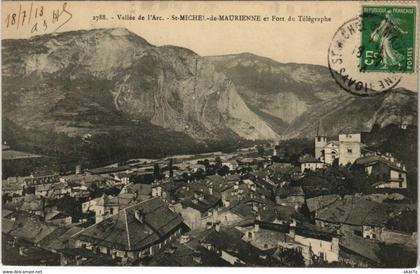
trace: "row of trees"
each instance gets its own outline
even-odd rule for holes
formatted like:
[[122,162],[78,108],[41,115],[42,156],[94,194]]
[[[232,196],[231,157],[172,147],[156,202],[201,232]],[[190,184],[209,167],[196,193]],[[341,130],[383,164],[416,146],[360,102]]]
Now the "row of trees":
[[374,187],[372,186],[375,181],[372,177],[368,176],[364,170],[352,169],[347,166],[332,166],[331,168],[313,171],[308,171],[304,177],[292,183],[300,185],[308,192],[309,196],[315,196],[329,194],[338,194],[343,196],[349,194],[361,193],[368,194],[374,192]]
[[[198,164],[204,165],[204,169],[200,168],[195,172],[191,174],[189,179],[202,179],[207,176],[218,174],[218,175],[223,176],[229,174],[230,170],[225,164],[224,166],[220,157],[216,157],[214,162],[212,165],[208,159],[198,161]],[[168,171],[170,179],[174,176],[174,171],[176,168],[173,163],[173,159],[170,158],[167,166],[162,167],[157,163],[154,164],[153,175],[153,180],[161,180],[164,176],[164,172]],[[187,176],[187,173],[184,174]]]

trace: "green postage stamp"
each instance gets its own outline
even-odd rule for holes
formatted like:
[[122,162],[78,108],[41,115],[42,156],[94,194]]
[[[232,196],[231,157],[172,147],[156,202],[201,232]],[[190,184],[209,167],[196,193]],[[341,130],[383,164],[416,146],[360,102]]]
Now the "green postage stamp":
[[365,72],[414,72],[415,60],[415,46],[416,32],[415,28],[416,22],[416,11],[415,7],[399,6],[363,6],[362,17],[362,28],[361,47],[362,51],[361,60],[361,70]]

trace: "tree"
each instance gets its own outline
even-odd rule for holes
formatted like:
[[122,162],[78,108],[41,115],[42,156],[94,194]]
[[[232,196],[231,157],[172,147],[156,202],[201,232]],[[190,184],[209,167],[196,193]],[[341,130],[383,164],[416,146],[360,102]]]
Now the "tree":
[[387,224],[386,222],[386,227],[390,228],[391,229],[405,232],[410,233],[416,232],[417,230],[417,212],[418,211],[414,210],[407,209],[403,211],[399,215],[395,216],[388,220]]
[[107,195],[117,196],[121,191],[121,189],[117,187],[114,186],[109,188],[104,189],[104,193]]
[[196,179],[200,180],[205,178],[205,173],[203,169],[202,168],[198,168],[196,172],[194,173],[193,177]]
[[373,188],[372,186],[374,182],[372,178],[365,173],[367,172],[361,170],[353,169],[350,170],[346,168],[343,173],[344,173],[344,177],[346,178],[345,182],[348,187],[348,190],[352,193],[362,193],[367,194],[371,192]]
[[204,167],[205,165],[205,172],[208,173],[209,171],[210,163],[208,159],[205,159],[203,162]]
[[81,203],[75,200],[75,198],[71,197],[68,195],[65,196],[57,200],[54,200],[53,204],[57,206],[58,210],[60,210],[72,216],[73,220],[76,221],[83,214],[82,211],[82,207]]
[[12,201],[12,197],[7,193],[5,194],[3,194],[2,197],[2,203],[3,205],[10,201]]
[[230,170],[229,169],[227,166],[223,165],[219,170],[218,168],[217,174],[221,176],[224,176],[228,174]]
[[171,177],[172,179],[173,175],[173,160],[171,157],[169,160],[169,177]]
[[304,259],[301,253],[293,249],[281,249],[276,254],[280,262],[284,265],[290,267],[298,267],[305,266]]
[[220,157],[218,155],[215,160],[215,166],[216,170],[220,169],[222,166],[222,161]]

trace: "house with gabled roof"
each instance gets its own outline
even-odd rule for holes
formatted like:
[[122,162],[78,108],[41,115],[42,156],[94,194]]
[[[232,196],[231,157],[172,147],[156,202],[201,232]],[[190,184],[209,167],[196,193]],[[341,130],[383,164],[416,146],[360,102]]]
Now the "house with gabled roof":
[[298,208],[302,207],[302,206],[305,202],[305,195],[303,190],[301,186],[294,186],[286,185],[288,186],[278,187],[275,191],[275,200],[278,205],[290,206]]
[[185,224],[187,224],[189,228],[193,229],[197,229],[204,228],[207,222],[211,221],[213,214],[217,214],[217,209],[222,205],[221,198],[210,194],[199,191],[195,191],[193,196],[186,198],[173,206],[174,210],[179,213],[183,217]]
[[10,177],[2,181],[2,186],[1,186],[3,195],[4,194],[8,194],[11,196],[22,196],[26,185],[24,181],[24,177]]
[[372,176],[376,181],[375,188],[390,188],[407,189],[407,171],[405,167],[402,163],[398,161],[391,155],[381,155],[375,154],[367,156],[358,158],[354,163],[354,167],[358,167],[364,169],[368,175]]
[[340,197],[340,196],[336,194],[331,194],[327,195],[322,195],[306,199],[306,203],[308,210],[312,217],[316,216],[316,213],[320,210],[334,203],[341,198]]
[[[40,241],[46,237],[51,233],[59,227],[49,224],[42,221],[42,218],[36,215],[25,212],[17,212],[15,216],[7,221],[8,225],[8,229],[3,228],[2,232],[8,234],[16,239],[23,240],[34,245],[38,245]],[[6,218],[1,221],[7,220]]]
[[126,193],[127,194],[121,194],[117,196],[108,195],[104,195],[95,199],[90,200],[82,204],[82,212],[87,213],[88,211],[95,212],[95,222],[97,223],[101,221],[105,218],[109,216],[113,215],[119,212],[123,208],[135,203],[137,198],[134,194],[130,194]]
[[325,168],[325,164],[311,155],[307,154],[298,159],[301,165],[301,172],[304,173],[306,169],[307,170],[311,170],[314,171],[318,169],[322,169]]
[[133,261],[152,256],[181,235],[185,228],[182,217],[178,214],[174,212],[159,198],[152,198],[121,210],[116,214],[73,235],[72,238],[73,247],[91,250],[99,253],[111,255],[117,258],[128,258]]
[[72,216],[62,211],[56,210],[51,210],[50,212],[46,213],[45,218],[45,222],[47,222],[47,223],[59,226],[64,226],[72,224]]
[[382,231],[387,221],[390,217],[389,214],[389,206],[368,200],[362,197],[352,196],[348,195],[341,199],[336,200],[335,202],[317,211],[315,217],[315,223],[321,227],[336,227],[343,231],[352,231],[354,234],[364,238],[376,239],[380,240]]
[[202,266],[211,266],[216,267],[225,266],[229,266],[230,264],[224,260],[219,257],[214,255],[214,253],[208,250],[201,246],[193,247],[189,245],[181,244],[175,244],[172,246],[167,248],[165,251],[154,257],[152,259],[148,265],[151,266],[170,266],[175,267],[184,266],[182,267],[189,266],[197,267]]
[[271,264],[269,256],[263,256],[267,254],[249,243],[242,240],[244,234],[236,228],[223,227],[218,224],[211,230],[200,240],[201,245],[216,256],[219,257],[233,266],[268,266]]

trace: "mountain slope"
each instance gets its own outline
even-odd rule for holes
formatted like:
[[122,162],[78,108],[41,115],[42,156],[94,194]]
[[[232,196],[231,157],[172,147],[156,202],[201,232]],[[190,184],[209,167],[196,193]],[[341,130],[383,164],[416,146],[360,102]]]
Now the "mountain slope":
[[125,29],[99,29],[45,35],[22,40],[4,40],[2,53],[3,107],[3,136],[12,146],[38,153],[56,154],[65,159],[93,159],[99,162],[118,160],[139,156],[156,157],[178,153],[192,153],[236,147],[240,144],[250,144],[246,140],[276,140],[280,138],[313,137],[320,120],[323,124],[327,135],[335,135],[343,130],[368,131],[375,125],[382,126],[405,123],[417,126],[417,94],[406,90],[397,90],[372,98],[355,97],[340,89],[332,79],[327,68],[321,66],[300,64],[282,64],[270,59],[249,54],[244,54],[209,57],[201,57],[188,49],[171,46],[156,47]]
[[212,64],[188,49],[169,46],[155,47],[140,37],[124,29],[97,29],[99,30],[78,31],[40,36],[27,40],[4,40],[3,45],[3,114],[19,127],[26,129],[36,129],[51,130],[73,136],[87,136],[109,132],[110,127],[114,129],[134,123],[150,124],[173,131],[184,133],[197,141],[232,138],[257,139],[274,139],[279,137],[267,124],[248,108],[236,91],[235,87],[223,73],[216,72]]
[[327,135],[335,135],[342,131],[370,131],[375,124],[382,126],[405,123],[417,125],[417,94],[412,92],[400,89],[379,96],[368,98],[357,97],[344,91],[335,83],[326,67],[316,65],[298,64],[283,64],[270,59],[247,53],[240,54],[206,57],[215,64],[216,70],[227,75],[235,85],[238,92],[249,107],[276,130],[283,138],[306,137],[311,137],[315,134],[319,123],[323,123]]

